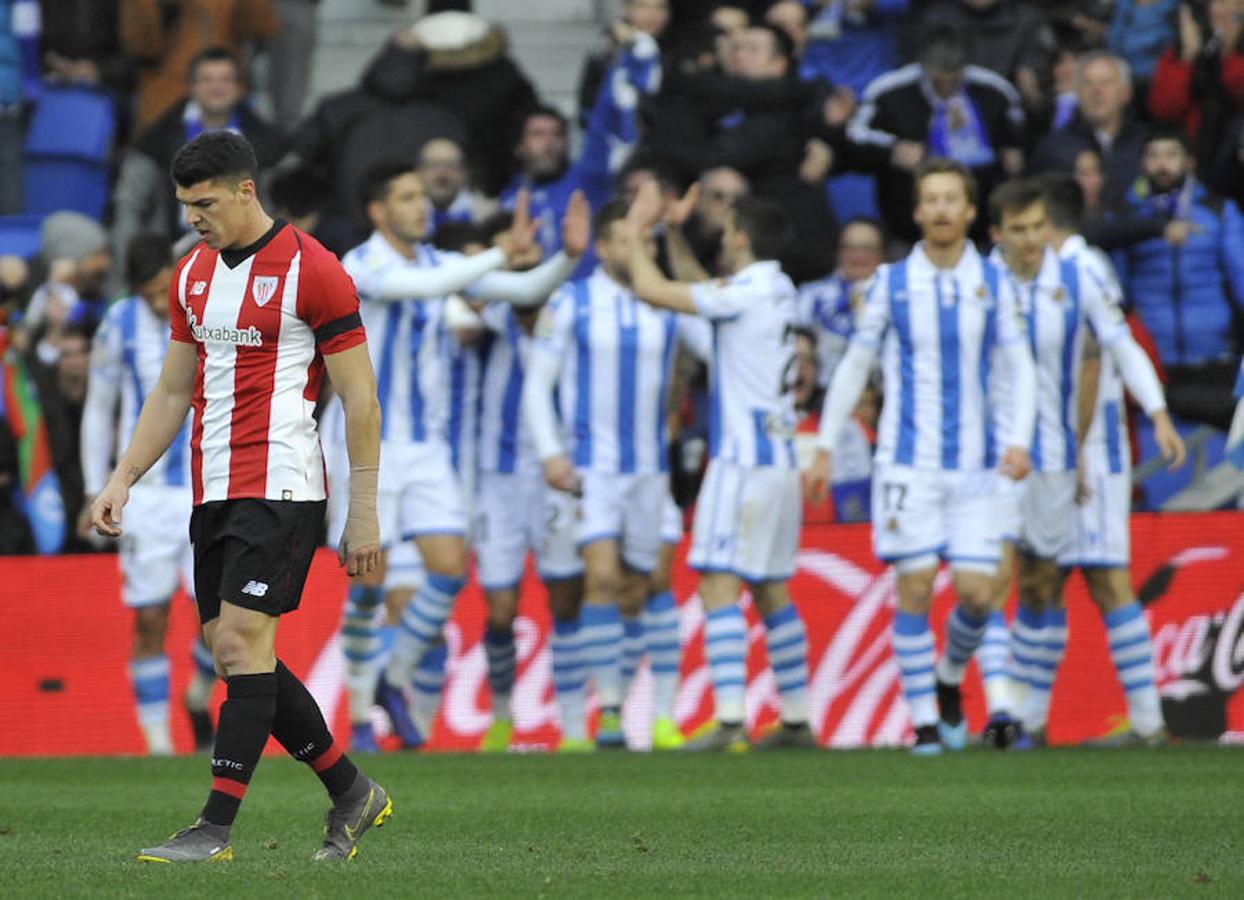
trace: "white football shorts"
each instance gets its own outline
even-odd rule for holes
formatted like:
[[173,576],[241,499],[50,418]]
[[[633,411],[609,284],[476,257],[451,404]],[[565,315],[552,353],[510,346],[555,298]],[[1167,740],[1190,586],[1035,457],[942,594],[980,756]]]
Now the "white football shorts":
[[633,570],[649,574],[655,569],[659,556],[660,536],[664,505],[668,497],[668,474],[662,473],[622,474],[584,471],[580,473],[582,487],[581,512],[577,541],[578,548],[597,541],[609,539],[618,540],[621,559]]
[[708,465],[695,511],[688,565],[701,572],[732,572],[749,583],[789,579],[794,573],[803,506],[800,475],[797,469],[740,466],[729,461],[714,458]]
[[190,487],[144,486],[133,487],[123,513],[122,534],[119,543],[119,555],[123,581],[122,599],[127,607],[141,607],[168,601],[180,585],[184,585],[188,594],[194,597],[193,556],[189,535],[193,498]]
[[534,553],[540,577],[551,580],[575,577],[583,573],[583,565],[577,551],[578,501],[572,495],[547,488],[540,469],[514,473],[480,472],[474,524],[475,545],[479,581],[486,590],[498,590],[517,586],[522,578],[528,552]]

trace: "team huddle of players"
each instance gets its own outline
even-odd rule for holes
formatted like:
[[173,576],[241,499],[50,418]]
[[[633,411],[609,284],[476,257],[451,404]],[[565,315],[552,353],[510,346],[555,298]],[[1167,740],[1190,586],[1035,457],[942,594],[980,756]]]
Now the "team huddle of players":
[[[704,273],[681,233],[689,203],[664,201],[654,189],[592,211],[576,196],[561,223],[563,251],[524,271],[535,235],[521,196],[511,226],[491,245],[440,251],[427,242],[428,208],[419,177],[409,165],[382,166],[367,175],[366,194],[374,234],[342,259],[357,288],[383,414],[378,506],[386,566],[351,583],[341,628],[355,750],[375,750],[372,709],[381,705],[403,745],[417,747],[428,734],[444,679],[443,628],[466,581],[471,550],[489,608],[484,643],[494,714],[482,748],[505,749],[511,740],[518,588],[529,552],[547,588],[553,623],[550,650],[563,751],[625,746],[620,710],[641,657],[648,654],[654,689],[652,744],[655,749],[745,750],[747,634],[738,595],[746,583],[765,626],[767,652],[781,701],[780,726],[759,742],[766,747],[815,746],[807,715],[807,635],[786,583],[794,571],[803,501],[821,499],[832,472],[832,451],[878,361],[884,394],[872,486],[874,550],[898,572],[894,649],[920,755],[964,747],[967,737],[958,688],[969,660],[978,655],[990,712],[987,740],[1002,748],[1042,742],[1051,687],[1067,639],[1061,581],[1078,565],[1103,616],[1135,739],[1158,740],[1163,732],[1147,625],[1127,578],[1130,477],[1122,389],[1125,384],[1154,423],[1158,444],[1175,465],[1184,456],[1152,367],[1127,330],[1110,264],[1078,235],[1079,201],[1073,181],[1015,181],[994,190],[989,211],[997,250],[984,258],[965,237],[977,211],[973,178],[956,163],[930,159],[916,175],[916,218],[924,238],[905,259],[881,267],[863,287],[849,342],[829,384],[812,466],[801,475],[795,448],[795,335],[800,318],[796,290],[776,261],[788,229],[783,210],[758,199],[740,200],[722,235],[723,279]],[[689,563],[698,573],[716,718],[702,733],[685,738],[673,717],[681,648],[668,571],[682,521],[668,494],[668,412],[678,353],[703,358],[709,371],[709,461],[695,510]],[[91,389],[100,404],[122,402],[121,431],[130,429],[168,341],[156,284],[114,307],[96,339]],[[154,516],[134,518],[122,556],[127,604],[164,610],[177,585],[181,527]],[[150,751],[168,751],[168,662],[160,640],[137,648],[131,674]],[[191,510],[179,441],[150,482],[134,487],[159,510]],[[329,401],[320,426],[334,496],[346,497],[345,428],[340,408]],[[947,562],[958,599],[938,657],[928,620],[935,574]],[[1020,603],[1010,627],[1001,616],[1018,558]],[[585,279],[567,280],[589,250],[599,263]],[[601,713],[594,736],[587,726],[589,680]],[[341,534],[347,511],[330,509],[329,541]],[[669,273],[656,264],[659,239]]]

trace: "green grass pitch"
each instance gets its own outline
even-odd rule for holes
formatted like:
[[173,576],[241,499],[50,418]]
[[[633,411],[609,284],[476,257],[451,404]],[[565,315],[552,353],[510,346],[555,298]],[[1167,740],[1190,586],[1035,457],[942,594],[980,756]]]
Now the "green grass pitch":
[[387,826],[364,837],[355,862],[313,865],[325,804],[320,786],[306,769],[282,757],[263,760],[234,830],[234,862],[185,867],[136,863],[132,854],[191,822],[208,784],[205,759],[0,760],[0,895],[7,897],[322,897],[879,896],[1244,897],[1244,752],[1232,748],[1184,747],[1152,750],[1054,750],[1027,754],[981,751],[918,760],[903,752],[781,753],[763,755],[399,756],[363,759],[366,769],[391,791],[396,811]]

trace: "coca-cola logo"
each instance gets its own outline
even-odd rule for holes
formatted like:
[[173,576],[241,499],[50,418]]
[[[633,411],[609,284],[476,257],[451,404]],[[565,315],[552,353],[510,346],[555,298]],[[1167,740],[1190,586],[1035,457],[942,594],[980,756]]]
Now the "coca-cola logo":
[[1213,690],[1225,694],[1233,694],[1244,682],[1244,593],[1228,611],[1190,616],[1182,622],[1170,622],[1161,626],[1154,636],[1155,673],[1163,694],[1173,699],[1182,699]]

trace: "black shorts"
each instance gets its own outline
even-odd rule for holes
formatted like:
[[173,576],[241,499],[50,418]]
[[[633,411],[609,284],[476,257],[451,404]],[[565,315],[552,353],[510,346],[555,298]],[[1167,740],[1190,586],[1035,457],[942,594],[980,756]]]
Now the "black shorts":
[[190,538],[193,546],[195,588],[200,619],[203,624],[218,617],[222,601],[275,616],[297,609],[308,572],[322,530],[326,505],[325,501],[276,501],[261,499],[238,499],[208,502],[194,508],[190,524]]

